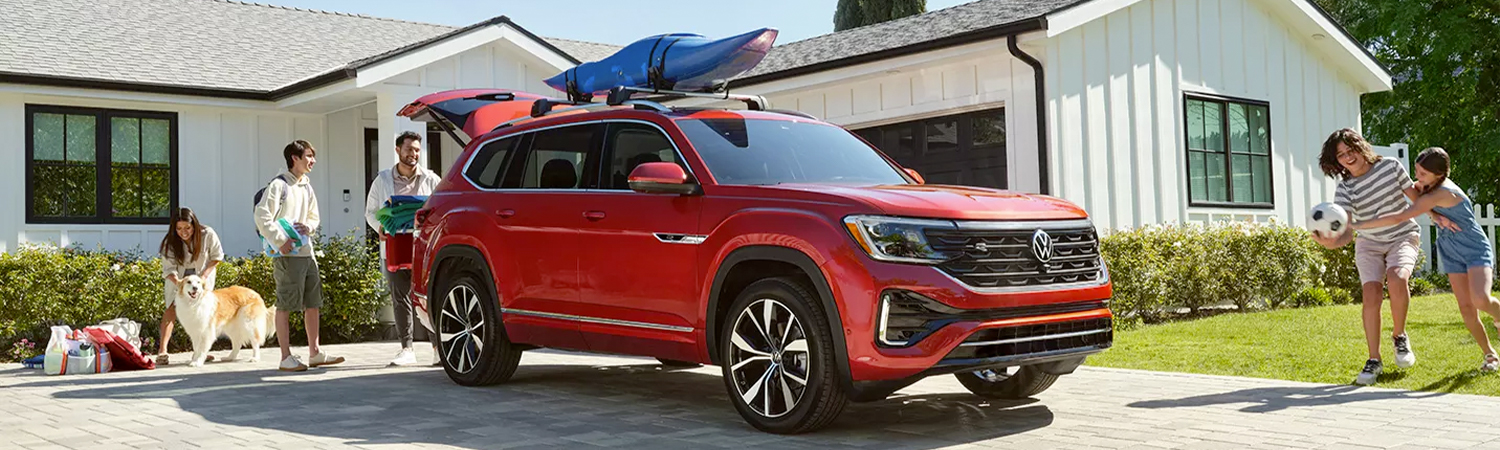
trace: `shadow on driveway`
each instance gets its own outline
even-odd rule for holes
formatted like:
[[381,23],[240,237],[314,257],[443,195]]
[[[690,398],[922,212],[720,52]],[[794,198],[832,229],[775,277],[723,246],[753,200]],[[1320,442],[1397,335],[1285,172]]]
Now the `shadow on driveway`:
[[1129,407],[1153,409],[1209,406],[1214,405],[1250,403],[1240,412],[1255,413],[1267,413],[1297,408],[1327,406],[1377,400],[1398,399],[1415,399],[1446,395],[1437,393],[1385,390],[1371,390],[1352,385],[1326,385],[1310,387],[1278,387],[1254,388],[1224,393],[1204,395],[1171,400],[1154,400],[1129,403]]
[[453,384],[439,368],[389,369],[374,367],[348,367],[293,374],[264,370],[193,373],[188,369],[142,372],[136,377],[50,379],[12,384],[11,388],[54,387],[69,389],[54,394],[54,398],[120,400],[172,398],[182,409],[215,423],[351,440],[353,444],[438,444],[474,448],[520,445],[581,447],[588,444],[687,448],[765,446],[773,448],[819,448],[840,447],[930,449],[1023,433],[1052,425],[1053,412],[1034,401],[991,401],[966,393],[899,396],[880,402],[849,405],[834,425],[820,432],[793,437],[761,433],[742,421],[727,398],[721,377],[690,370],[670,370],[654,364],[618,365],[521,365],[510,383],[484,388],[466,388]]

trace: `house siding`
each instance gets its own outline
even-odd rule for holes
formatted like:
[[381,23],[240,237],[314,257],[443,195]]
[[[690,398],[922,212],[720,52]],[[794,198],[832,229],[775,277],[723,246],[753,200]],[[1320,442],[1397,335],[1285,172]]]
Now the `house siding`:
[[[1100,228],[1124,228],[1164,222],[1223,220],[1279,220],[1301,225],[1306,221],[1304,211],[1330,197],[1333,185],[1316,167],[1322,140],[1333,130],[1346,127],[1360,128],[1359,95],[1354,83],[1327,62],[1308,37],[1293,33],[1275,14],[1250,1],[1147,0],[1044,41],[1049,113],[1055,194],[1084,206]],[[1274,209],[1189,207],[1185,166],[1182,103],[1185,93],[1202,93],[1270,102]]]

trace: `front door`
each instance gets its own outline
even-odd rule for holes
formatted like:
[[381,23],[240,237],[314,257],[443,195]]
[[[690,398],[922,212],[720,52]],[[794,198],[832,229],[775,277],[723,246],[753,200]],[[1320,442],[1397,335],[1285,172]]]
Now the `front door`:
[[590,313],[603,320],[579,324],[592,351],[638,354],[681,360],[696,360],[696,350],[692,336],[694,321],[699,314],[696,259],[702,237],[698,228],[701,197],[670,194],[646,194],[630,191],[626,179],[635,166],[647,162],[674,162],[688,169],[672,141],[656,126],[642,122],[618,122],[607,124],[598,190],[589,195],[586,214],[592,215],[580,237],[580,288],[582,301],[590,305]]

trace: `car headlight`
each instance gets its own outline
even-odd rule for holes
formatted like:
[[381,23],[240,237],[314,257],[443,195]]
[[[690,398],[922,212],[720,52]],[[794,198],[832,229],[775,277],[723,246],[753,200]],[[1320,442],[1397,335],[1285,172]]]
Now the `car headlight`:
[[951,256],[936,250],[929,243],[925,231],[933,229],[957,230],[956,224],[950,221],[904,218],[880,216],[849,216],[844,219],[847,229],[856,242],[874,259],[883,261],[924,264],[934,264],[949,260]]

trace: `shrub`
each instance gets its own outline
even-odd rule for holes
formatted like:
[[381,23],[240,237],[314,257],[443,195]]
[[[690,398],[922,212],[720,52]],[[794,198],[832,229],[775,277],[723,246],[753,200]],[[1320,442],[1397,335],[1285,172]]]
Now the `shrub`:
[[1337,305],[1346,305],[1355,303],[1355,298],[1351,291],[1340,288],[1327,288],[1333,303]]
[[[50,337],[50,326],[65,324],[76,328],[123,316],[142,324],[141,337],[154,341],[160,338],[157,325],[161,319],[164,289],[159,258],[143,258],[139,252],[108,252],[28,246],[0,256],[0,315],[0,348],[10,348],[23,338],[44,345]],[[319,261],[324,297],[320,326],[322,343],[338,343],[359,339],[375,328],[377,310],[387,302],[377,255],[364,246],[362,237],[353,236],[319,237]],[[276,302],[270,257],[253,255],[229,259],[218,266],[217,286],[241,285],[257,290],[271,306]],[[170,348],[175,351],[189,350],[190,342],[179,326],[175,328]],[[300,314],[293,314],[293,330],[302,329]],[[296,343],[305,343],[305,334],[295,332],[291,335]],[[155,346],[143,346],[144,353],[155,353]]]
[[1417,296],[1428,295],[1436,292],[1437,289],[1430,280],[1420,277],[1414,277],[1410,279],[1409,284],[1410,294],[1413,296]]
[[1419,277],[1414,277],[1413,281],[1419,278],[1429,283],[1436,292],[1452,292],[1451,281],[1446,273],[1436,270],[1432,270],[1424,273]]
[[1315,286],[1306,288],[1291,298],[1290,303],[1293,307],[1311,307],[1332,305],[1333,301],[1332,297],[1328,289],[1318,286]]

